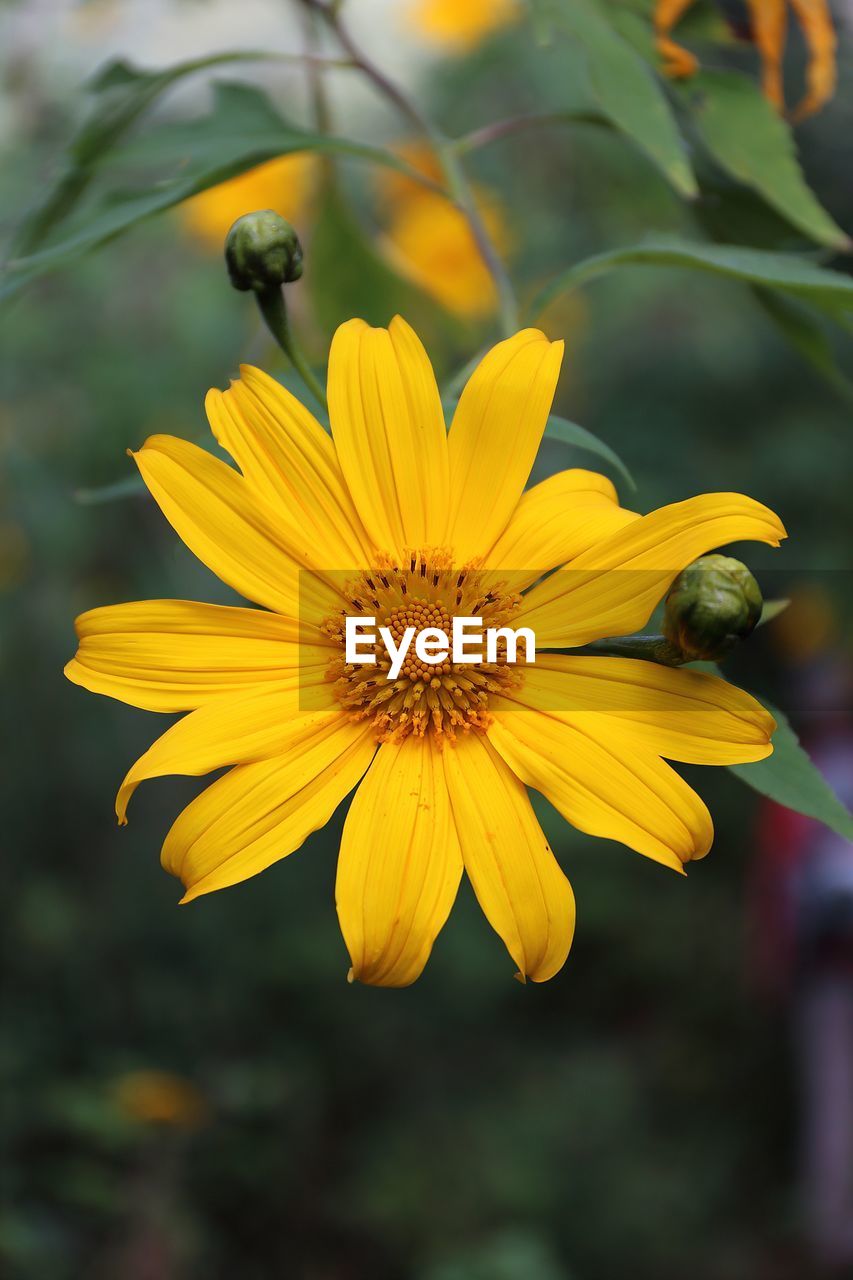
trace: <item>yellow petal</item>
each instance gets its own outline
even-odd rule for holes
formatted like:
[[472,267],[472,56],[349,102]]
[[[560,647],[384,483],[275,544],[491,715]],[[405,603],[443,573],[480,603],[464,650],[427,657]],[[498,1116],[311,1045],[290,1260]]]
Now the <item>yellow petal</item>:
[[237,766],[207,788],[181,813],[166,837],[161,857],[165,869],[182,880],[187,890],[183,902],[248,879],[297,849],[311,832],[325,825],[368,767],[376,746],[372,731],[359,724],[339,719],[324,736],[318,735],[306,749],[277,758]]
[[505,530],[484,560],[489,569],[512,571],[512,589],[521,591],[545,572],[564,564],[638,518],[636,514],[620,507],[614,486],[605,476],[579,469],[572,469],[552,475],[523,494]]
[[336,903],[342,931],[352,962],[351,978],[373,985],[402,987],[418,978],[455,900],[462,871],[462,860],[439,753],[430,737],[411,736],[399,744],[383,743],[356,793],[344,827],[337,872]]
[[689,77],[697,71],[698,63],[694,55],[669,38],[669,34],[682,15],[692,5],[692,0],[655,0],[654,19],[657,36],[657,48],[662,57],[664,74],[671,78],[677,79]]
[[792,8],[799,20],[809,52],[806,80],[806,93],[794,114],[794,120],[799,121],[817,112],[833,95],[836,85],[836,50],[837,42],[830,9],[826,0],[791,0]]
[[416,334],[400,317],[394,317],[388,330],[371,328],[360,320],[351,320],[338,328],[330,348],[328,394],[333,436],[344,475],[358,511],[377,548],[401,559],[406,550],[443,544],[447,518],[448,469],[446,432],[439,393],[430,362]]
[[700,555],[716,547],[740,540],[757,540],[776,546],[787,533],[776,515],[758,502],[739,494],[721,493],[703,495],[667,506],[637,520],[586,551],[527,594],[514,625],[522,624],[535,630],[537,647],[563,647],[583,644],[593,639],[627,634],[646,624],[657,604],[679,572]]
[[787,14],[786,0],[747,0],[751,18],[754,38],[762,60],[762,88],[766,97],[780,112],[784,106],[784,96],[782,72],[782,59],[786,40]]
[[333,442],[310,412],[281,384],[257,368],[241,366],[241,377],[224,393],[213,389],[207,394],[206,407],[211,427],[218,442],[228,451],[249,483],[271,507],[283,510],[286,521],[295,521],[308,532],[324,567],[339,570],[371,567],[375,562],[370,541],[360,521],[342,475]]
[[619,841],[659,862],[681,871],[683,862],[704,856],[712,844],[714,830],[705,804],[670,766],[640,744],[635,736],[621,736],[613,723],[602,724],[602,717],[580,714],[558,720],[536,711],[515,710],[509,713],[499,712],[489,730],[489,739],[519,779],[542,793],[573,826],[586,833]]
[[662,60],[662,72],[668,79],[686,79],[695,74],[699,66],[698,60],[694,54],[670,38],[661,35],[657,40],[656,46]]
[[524,786],[483,736],[472,732],[441,753],[465,867],[486,918],[503,940],[522,977],[544,982],[563,966],[573,937],[575,915],[574,898],[568,881],[558,865],[535,816]]
[[[117,795],[116,812],[120,824],[125,824],[127,806],[136,787],[145,780],[168,775],[200,776],[227,765],[243,764],[275,757],[293,759],[311,747],[315,739],[324,737],[343,716],[325,676],[325,669],[299,671],[290,682],[281,682],[220,698],[192,712],[167,730],[129,770]],[[308,705],[317,706],[318,710],[305,710]]]
[[450,521],[447,538],[459,564],[484,555],[502,533],[517,506],[542,438],[556,389],[563,352],[563,342],[550,342],[539,330],[527,329],[498,344],[486,355],[472,375],[460,397],[448,438],[450,462]]
[[306,529],[283,519],[280,511],[270,507],[234,469],[187,441],[168,436],[153,436],[133,455],[148,488],[172,526],[193,553],[224,582],[245,597],[289,617],[320,621],[340,606],[341,598],[334,588],[321,582],[311,570],[318,566],[316,550]]
[[761,760],[771,753],[770,737],[776,726],[772,716],[749,694],[716,676],[688,669],[669,668],[651,662],[617,657],[570,656],[545,653],[538,655],[536,663],[525,668],[523,686],[489,705],[501,710],[505,723],[512,727],[511,710],[526,707],[571,723],[583,712],[583,721],[595,723],[601,736],[613,731],[621,742],[626,735],[635,737],[642,747],[668,759],[694,764],[727,765]]
[[66,665],[65,674],[74,684],[147,710],[166,712],[190,710],[251,685],[271,682],[328,662],[332,652],[323,633],[265,611],[176,600],[150,600],[94,609],[79,616],[75,624],[80,643],[76,657]]

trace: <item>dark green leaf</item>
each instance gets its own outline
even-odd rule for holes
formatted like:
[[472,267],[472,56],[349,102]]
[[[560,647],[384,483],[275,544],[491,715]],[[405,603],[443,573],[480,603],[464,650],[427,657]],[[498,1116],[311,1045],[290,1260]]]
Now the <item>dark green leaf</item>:
[[[545,438],[553,439],[575,450],[594,455],[608,464],[632,491],[636,491],[636,484],[632,475],[624,462],[612,448],[588,430],[568,420],[556,415],[550,415],[544,432]],[[457,405],[457,400],[449,399],[444,401],[445,415],[449,425],[451,421]]]
[[87,86],[94,99],[91,110],[69,144],[67,162],[59,177],[43,199],[30,214],[21,228],[16,241],[16,253],[30,253],[40,244],[51,229],[69,215],[88,186],[103,155],[118,142],[152,103],[170,87],[183,78],[209,68],[236,61],[257,60],[270,56],[259,52],[221,54],[183,62],[160,71],[144,71],[123,60],[112,61],[99,71]]
[[141,495],[148,493],[146,486],[140,475],[134,475],[106,485],[94,487],[81,488],[74,491],[74,500],[82,505],[98,505]]
[[555,415],[550,415],[545,431],[545,436],[603,459],[614,469],[632,491],[636,491],[637,486],[631,473],[625,464],[612,448],[588,430],[570,421]]
[[337,183],[330,180],[321,195],[317,217],[310,244],[306,278],[316,316],[323,330],[329,334],[342,322],[356,315],[375,325],[386,325],[396,312],[409,312],[413,293],[377,252],[344,199]]
[[261,51],[224,53],[187,61],[159,71],[146,71],[123,60],[114,61],[102,68],[89,83],[88,87],[96,99],[89,117],[70,144],[69,153],[76,162],[89,164],[101,153],[113,146],[135,120],[168,88],[188,76],[210,68],[235,62],[256,61],[270,57]]
[[583,48],[591,90],[596,102],[606,117],[635,143],[659,168],[678,192],[687,197],[694,197],[698,190],[680,134],[669,104],[650,66],[612,25],[605,7],[596,0],[565,0],[558,4],[551,0],[540,0],[540,5],[557,29],[565,33]]
[[788,808],[820,821],[843,837],[853,840],[853,817],[835,794],[803,748],[784,714],[764,699],[760,699],[776,720],[778,726],[773,736],[774,753],[765,760],[749,764],[730,766],[731,771],[742,781],[761,794]]
[[832,345],[818,319],[805,306],[768,289],[756,289],[755,294],[764,312],[788,343],[840,394],[846,399],[853,400],[853,384],[838,367]]
[[850,239],[820,204],[806,183],[798,161],[790,127],[772,107],[752,79],[737,73],[725,71],[701,71],[680,89],[703,143],[723,170],[757,192],[793,225],[817,243],[842,251],[850,248]]
[[784,598],[768,600],[763,601],[762,611],[757,626],[763,626],[771,622],[788,608],[791,602],[790,599]]
[[130,228],[143,219],[178,204],[193,195],[276,156],[306,150],[355,157],[411,174],[410,166],[389,151],[334,136],[316,134],[292,124],[280,117],[264,94],[247,84],[217,84],[212,113],[194,122],[163,124],[141,139],[109,153],[98,166],[102,175],[142,167],[146,172],[132,189],[108,189],[97,202],[84,208],[64,231],[63,238],[28,256],[6,263],[0,297],[8,296],[33,279],[67,263]]
[[576,264],[561,274],[538,294],[531,307],[530,314],[536,316],[561,292],[573,289],[623,266],[650,265],[692,269],[779,291],[812,303],[841,323],[853,312],[853,278],[793,255],[734,246],[692,242],[673,237],[646,240],[637,245],[602,253]]

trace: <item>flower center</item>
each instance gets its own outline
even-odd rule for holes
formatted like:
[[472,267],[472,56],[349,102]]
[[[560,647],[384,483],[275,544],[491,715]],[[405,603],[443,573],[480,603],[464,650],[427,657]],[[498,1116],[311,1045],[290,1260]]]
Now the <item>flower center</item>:
[[[371,719],[379,740],[399,741],[411,734],[422,736],[430,731],[439,744],[455,741],[457,731],[485,730],[490,722],[489,697],[518,687],[523,679],[524,652],[508,656],[506,642],[498,637],[494,660],[454,662],[452,650],[438,661],[428,662],[415,650],[418,635],[434,628],[450,638],[455,617],[481,620],[485,658],[485,631],[508,626],[522,597],[474,566],[454,567],[449,551],[430,549],[412,553],[404,567],[389,561],[373,571],[361,573],[345,587],[350,607],[325,620],[322,628],[341,648],[330,662],[326,678],[334,682],[336,695],[354,720]],[[361,662],[346,661],[346,617],[375,619],[360,643]],[[391,676],[393,662],[388,643],[374,639],[385,628],[393,650],[406,643],[408,629],[414,630],[396,676]]]

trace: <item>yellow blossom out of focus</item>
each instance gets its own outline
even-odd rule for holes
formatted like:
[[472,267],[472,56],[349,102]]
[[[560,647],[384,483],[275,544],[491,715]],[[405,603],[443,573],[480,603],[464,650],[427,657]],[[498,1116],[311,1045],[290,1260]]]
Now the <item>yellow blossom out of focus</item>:
[[515,20],[519,12],[518,0],[414,0],[407,12],[408,23],[421,36],[431,42],[461,53],[467,52],[477,46],[484,38]]
[[123,1074],[115,1083],[115,1097],[120,1110],[131,1119],[142,1123],[164,1125],[187,1130],[200,1127],[206,1121],[208,1109],[204,1097],[192,1082],[172,1073],[149,1068]]
[[[474,319],[492,314],[497,303],[496,290],[466,217],[445,197],[422,186],[398,172],[389,171],[380,178],[380,192],[383,205],[388,212],[387,230],[381,244],[398,272],[452,313],[466,319]],[[498,252],[504,256],[510,246],[510,237],[506,221],[497,203],[490,194],[479,188],[474,193],[481,219]],[[426,146],[405,144],[398,153],[426,177],[440,182],[441,173],[433,152]]]
[[[806,92],[791,117],[796,121],[816,113],[833,95],[836,84],[836,36],[827,0],[790,0],[790,5],[801,26],[809,56],[806,74]],[[747,0],[754,38],[762,60],[762,89],[768,100],[782,113],[785,109],[782,69],[782,61],[786,41],[788,0]],[[698,62],[694,55],[671,39],[670,32],[694,0],[656,0],[654,20],[657,34],[657,47],[663,61],[663,73],[674,79],[686,78],[696,73]]]
[[810,662],[829,650],[837,643],[839,630],[838,619],[831,598],[823,588],[815,583],[800,588],[792,593],[789,606],[774,620],[771,633],[776,646],[788,663],[798,665]]
[[318,160],[312,153],[299,152],[278,157],[229,180],[200,193],[184,203],[181,209],[187,227],[203,244],[220,253],[226,234],[236,219],[247,213],[265,209],[272,209],[290,222],[298,225],[306,215],[316,183]]

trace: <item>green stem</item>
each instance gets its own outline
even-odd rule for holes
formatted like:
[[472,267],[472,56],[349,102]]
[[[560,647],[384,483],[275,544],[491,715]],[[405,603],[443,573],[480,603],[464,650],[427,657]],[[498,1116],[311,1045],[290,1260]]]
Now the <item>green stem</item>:
[[456,205],[465,216],[481,256],[493,280],[497,292],[501,325],[504,336],[509,337],[519,329],[519,309],[511,281],[494,243],[478,210],[466,175],[455,151],[452,140],[434,137],[433,142],[451,195]]
[[454,141],[445,137],[420,110],[404,91],[364,54],[341,19],[338,5],[332,0],[304,0],[309,6],[322,15],[351,61],[414,128],[428,138],[437,156],[447,187],[447,194],[466,219],[480,254],[494,282],[498,298],[501,327],[505,337],[513,334],[518,328],[518,305],[509,275],[478,209],[466,176],[457,156]]
[[668,666],[680,666],[689,660],[680,650],[674,646],[662,634],[652,634],[621,637],[591,642],[576,652],[585,656],[618,656],[645,660]]
[[270,332],[325,413],[328,409],[325,391],[308,364],[296,340],[289,322],[284,294],[284,290],[280,286],[255,294],[259,309]]
[[[304,55],[310,96],[315,126],[318,132],[325,134],[331,133],[331,118],[323,75],[318,63],[318,28],[317,14],[307,7],[303,12],[306,42],[307,47]],[[331,165],[331,159],[327,157],[325,162]]]

